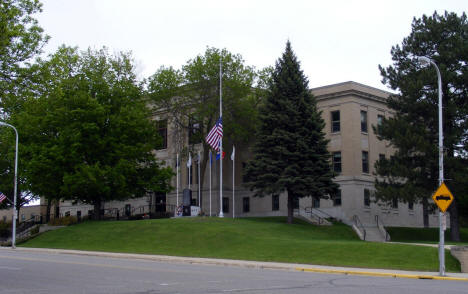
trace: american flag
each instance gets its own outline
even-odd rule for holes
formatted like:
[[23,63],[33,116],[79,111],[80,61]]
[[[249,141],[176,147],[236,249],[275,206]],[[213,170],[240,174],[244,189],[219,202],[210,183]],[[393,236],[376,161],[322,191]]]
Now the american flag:
[[0,203],[4,201],[6,198],[6,197],[1,191],[0,193]]
[[219,150],[220,140],[223,136],[223,131],[222,120],[221,116],[217,121],[214,127],[211,129],[206,138],[207,143],[215,150]]

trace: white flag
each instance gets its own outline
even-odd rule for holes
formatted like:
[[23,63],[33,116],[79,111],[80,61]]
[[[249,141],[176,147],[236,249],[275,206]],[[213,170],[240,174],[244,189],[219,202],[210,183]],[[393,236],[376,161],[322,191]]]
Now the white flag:
[[187,167],[191,167],[192,163],[192,160],[190,152],[189,154],[189,158],[187,162]]
[[231,160],[234,161],[235,155],[235,147],[233,144],[233,150],[231,156]]

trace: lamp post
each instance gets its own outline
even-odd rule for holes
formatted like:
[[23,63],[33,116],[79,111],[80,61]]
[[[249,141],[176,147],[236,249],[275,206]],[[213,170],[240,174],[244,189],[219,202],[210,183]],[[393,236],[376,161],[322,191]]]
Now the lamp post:
[[5,126],[13,128],[15,132],[16,136],[15,158],[15,164],[14,185],[14,197],[13,206],[14,204],[13,211],[13,222],[12,227],[13,225],[12,234],[12,248],[14,249],[16,248],[15,244],[16,236],[16,226],[17,212],[16,208],[17,198],[17,177],[18,157],[18,133],[15,127],[9,124],[0,121],[0,126]]
[[[438,80],[438,119],[439,141],[438,151],[439,155],[439,187],[444,181],[443,158],[443,138],[442,115],[442,83],[440,71],[438,67],[435,62],[431,59],[421,55],[418,59],[421,65],[427,65],[432,64],[436,69]],[[446,215],[439,210],[439,275],[444,277],[445,273],[445,263],[444,240],[443,218]]]

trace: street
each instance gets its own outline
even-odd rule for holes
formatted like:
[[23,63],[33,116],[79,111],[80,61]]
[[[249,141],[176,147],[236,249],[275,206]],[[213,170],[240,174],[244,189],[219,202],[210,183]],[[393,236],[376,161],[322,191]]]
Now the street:
[[126,258],[116,258],[7,250],[0,250],[0,293],[78,293],[82,294],[95,293],[213,293],[347,293],[353,294],[380,293],[416,294],[467,293],[468,283],[461,281],[445,281],[339,275],[341,274],[323,274],[295,271],[260,269],[214,265],[206,265],[182,263],[172,263]]

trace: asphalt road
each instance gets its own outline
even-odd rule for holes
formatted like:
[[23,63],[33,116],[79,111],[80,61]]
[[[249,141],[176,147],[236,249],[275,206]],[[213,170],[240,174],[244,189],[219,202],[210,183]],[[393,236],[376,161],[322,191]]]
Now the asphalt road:
[[215,293],[346,293],[354,294],[379,293],[417,294],[468,293],[468,282],[458,281],[430,280],[353,276],[337,274],[325,274],[282,270],[260,269],[214,265],[206,265],[182,263],[173,263],[127,258],[118,258],[61,254],[7,250],[0,250],[0,293],[78,293],[82,294],[95,293],[198,293],[202,294]]

